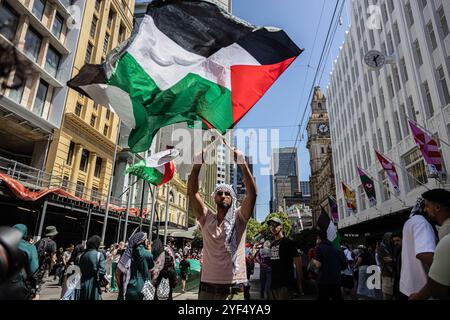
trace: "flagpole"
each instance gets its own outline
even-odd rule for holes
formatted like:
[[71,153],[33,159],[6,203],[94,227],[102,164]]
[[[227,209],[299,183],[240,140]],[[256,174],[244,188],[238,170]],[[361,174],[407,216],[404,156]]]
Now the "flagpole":
[[153,186],[152,203],[151,220],[150,219],[149,237],[151,243],[152,241],[152,237],[154,218],[156,206],[156,198],[158,190],[157,186]]
[[145,194],[145,181],[146,180],[142,179],[142,185],[141,196],[140,213],[140,220],[139,229],[140,233],[142,231],[143,217],[144,198]]
[[170,193],[170,181],[167,185],[167,191],[166,208],[165,226],[164,237],[164,247],[167,243],[167,238],[168,220],[169,205]]
[[101,241],[101,245],[104,245],[105,238],[108,219],[109,209],[111,197],[111,193],[113,184],[114,173],[116,162],[117,152],[119,141],[121,124],[121,120],[119,119],[118,125],[118,129],[115,147],[112,165],[112,168],[110,181],[108,189],[107,201],[105,210],[105,214],[103,224],[102,234]]
[[[127,231],[128,227],[129,213],[131,205],[131,201],[134,193],[134,186],[138,181],[138,179],[137,178],[135,182],[132,181],[135,179],[133,175],[129,174],[129,178],[132,183],[131,182],[131,186],[128,187],[128,193],[127,206],[125,218],[125,222],[123,236],[123,241],[126,242],[127,238]],[[133,154],[132,162],[134,166],[135,158],[135,154]]]

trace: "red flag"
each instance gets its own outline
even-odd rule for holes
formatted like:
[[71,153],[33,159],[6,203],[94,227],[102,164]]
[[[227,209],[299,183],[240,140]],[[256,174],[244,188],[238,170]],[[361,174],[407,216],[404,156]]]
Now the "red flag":
[[386,173],[393,186],[394,190],[398,193],[400,192],[399,183],[399,178],[395,167],[393,163],[385,158],[382,154],[375,150],[376,154],[377,157],[379,161]]
[[443,172],[443,162],[442,155],[439,149],[437,141],[431,137],[417,126],[416,124],[409,120],[409,124],[413,134],[414,139],[417,144],[418,145],[427,164],[438,172]]

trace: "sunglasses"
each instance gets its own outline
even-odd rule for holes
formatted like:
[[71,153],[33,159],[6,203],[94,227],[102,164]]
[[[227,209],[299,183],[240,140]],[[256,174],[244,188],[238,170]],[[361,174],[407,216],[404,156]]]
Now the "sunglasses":
[[223,196],[223,195],[227,196],[231,196],[231,193],[230,192],[218,191],[216,194],[219,196]]
[[271,223],[267,226],[269,226],[269,228],[275,228],[279,226],[280,225],[275,223]]

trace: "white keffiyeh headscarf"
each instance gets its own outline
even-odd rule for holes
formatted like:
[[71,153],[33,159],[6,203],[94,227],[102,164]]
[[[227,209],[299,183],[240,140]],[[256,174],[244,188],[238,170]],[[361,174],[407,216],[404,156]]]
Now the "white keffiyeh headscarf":
[[235,222],[236,218],[236,211],[237,199],[236,194],[232,186],[227,184],[219,184],[212,195],[214,198],[219,191],[229,192],[232,198],[232,204],[224,218],[224,226],[226,237],[225,242],[225,246],[227,250],[230,254],[232,259],[233,267],[233,271],[235,274],[238,270],[237,257],[237,250],[238,246],[237,239]]

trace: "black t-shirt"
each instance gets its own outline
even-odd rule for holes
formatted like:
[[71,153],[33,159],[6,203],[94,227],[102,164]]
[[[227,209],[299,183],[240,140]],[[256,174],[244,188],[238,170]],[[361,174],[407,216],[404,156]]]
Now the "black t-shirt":
[[335,248],[328,242],[322,241],[316,250],[316,255],[315,259],[321,263],[321,267],[317,279],[317,283],[325,285],[337,285],[341,284],[341,272],[346,266],[346,261],[343,255]]
[[183,259],[180,263],[180,271],[186,273],[188,269],[189,267],[190,269],[190,264],[187,260]]
[[295,246],[294,242],[284,237],[271,243],[271,273],[272,277],[271,284],[271,289],[277,289],[282,287],[295,288],[296,282],[294,276],[294,257],[299,257],[299,254]]

